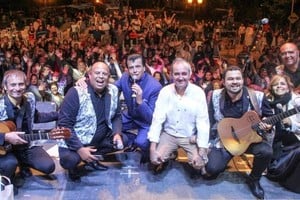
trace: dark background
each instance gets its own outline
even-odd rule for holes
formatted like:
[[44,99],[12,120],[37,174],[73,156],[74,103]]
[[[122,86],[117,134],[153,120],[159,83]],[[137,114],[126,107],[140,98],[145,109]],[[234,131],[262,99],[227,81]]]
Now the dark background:
[[[235,12],[234,14],[236,21],[245,23],[249,22],[253,22],[266,17],[270,19],[271,24],[276,24],[276,26],[283,26],[289,24],[288,17],[291,14],[292,0],[204,0],[201,5],[197,4],[195,0],[193,4],[187,4],[187,0],[151,0],[153,1],[145,0],[102,0],[102,3],[96,3],[96,0],[0,0],[1,13],[9,13],[10,15],[23,14],[27,17],[30,17],[36,14],[41,8],[74,4],[79,5],[83,3],[89,3],[94,5],[96,9],[104,9],[108,7],[115,6],[119,7],[120,3],[124,6],[128,5],[135,9],[145,8],[150,9],[165,10],[171,13],[176,11],[180,11],[184,13],[183,17],[196,19],[210,19],[219,20],[226,17],[228,8],[233,8]],[[294,0],[294,12],[300,17],[300,0]],[[299,20],[292,26],[298,26]]]

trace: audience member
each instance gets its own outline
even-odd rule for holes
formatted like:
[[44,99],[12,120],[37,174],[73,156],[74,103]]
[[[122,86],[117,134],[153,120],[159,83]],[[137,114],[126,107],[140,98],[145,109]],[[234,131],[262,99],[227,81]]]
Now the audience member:
[[[278,181],[286,188],[295,192],[300,193],[300,187],[298,183],[300,174],[300,136],[299,138],[300,130],[300,120],[299,113],[290,112],[291,110],[296,108],[299,112],[300,99],[300,95],[293,93],[293,85],[290,79],[287,75],[276,75],[272,77],[270,84],[268,97],[271,106],[274,110],[278,117],[282,112],[285,112],[287,117],[283,119],[276,124],[276,129],[273,146],[274,154],[271,162],[268,168],[268,172],[267,176],[272,180]],[[290,152],[293,152],[293,156],[289,156]],[[290,116],[289,114],[294,114]]]
[[45,100],[53,102],[56,104],[56,105],[58,111],[62,103],[64,98],[58,91],[58,86],[56,82],[54,82],[49,85],[49,87],[50,91]]
[[295,89],[293,90],[297,93],[300,93],[300,65],[299,50],[296,44],[294,43],[286,42],[288,43],[284,43],[280,48],[280,53],[281,61],[284,66],[284,73],[285,73],[291,78],[292,84],[293,82]]

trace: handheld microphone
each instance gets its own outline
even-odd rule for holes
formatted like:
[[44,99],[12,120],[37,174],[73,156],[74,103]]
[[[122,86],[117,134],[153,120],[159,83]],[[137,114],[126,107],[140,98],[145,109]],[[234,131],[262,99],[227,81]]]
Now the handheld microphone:
[[[131,98],[132,96],[132,98],[136,98],[136,92],[133,91]],[[137,83],[136,82],[136,80],[137,79],[133,78],[133,84]]]
[[123,144],[120,140],[116,140],[114,143],[114,148],[120,150],[124,148]]
[[[133,110],[137,109],[136,108],[136,97],[137,95],[135,91],[132,91],[132,96],[131,94],[132,100],[132,102]],[[133,81],[133,85],[134,83],[135,85],[136,81],[135,77],[132,77]]]

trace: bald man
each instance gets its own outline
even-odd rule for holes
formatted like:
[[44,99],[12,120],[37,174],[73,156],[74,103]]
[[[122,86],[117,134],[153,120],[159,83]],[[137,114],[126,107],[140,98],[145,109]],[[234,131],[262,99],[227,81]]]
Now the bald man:
[[280,48],[280,54],[281,62],[284,66],[283,73],[287,74],[291,79],[295,87],[295,92],[300,93],[300,69],[299,54],[299,50],[296,44],[295,43],[287,42],[288,43],[284,43]]
[[96,154],[103,154],[114,151],[114,144],[117,143],[123,145],[123,141],[121,135],[122,124],[119,103],[118,90],[116,86],[109,84],[110,70],[108,66],[103,62],[95,62],[92,66],[88,73],[89,79],[87,82],[87,88],[83,89],[79,87],[73,87],[68,91],[62,104],[59,114],[58,126],[63,127],[68,127],[71,131],[71,137],[67,139],[59,144],[59,151],[60,163],[62,167],[68,170],[69,180],[77,182],[81,181],[77,166],[81,161],[85,162],[88,168],[94,170],[106,170],[107,168],[99,163]]

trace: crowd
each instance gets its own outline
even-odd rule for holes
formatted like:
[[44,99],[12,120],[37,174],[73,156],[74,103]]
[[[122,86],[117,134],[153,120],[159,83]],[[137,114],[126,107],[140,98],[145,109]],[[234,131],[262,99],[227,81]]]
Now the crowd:
[[[14,179],[14,172],[19,162],[22,177],[30,176],[30,167],[50,175],[54,170],[54,163],[43,149],[29,146],[25,140],[18,136],[21,132],[32,133],[32,122],[57,121],[59,127],[68,128],[71,132],[71,137],[59,142],[60,165],[68,171],[69,178],[73,181],[80,181],[77,166],[82,160],[88,168],[106,171],[106,167],[97,162],[97,155],[128,147],[130,151],[141,151],[142,163],[151,163],[151,167],[155,173],[159,173],[174,155],[179,146],[187,152],[189,165],[194,169],[193,173],[200,173],[207,179],[215,178],[226,169],[227,164],[235,154],[226,145],[218,127],[222,120],[228,118],[240,119],[252,109],[263,119],[288,111],[295,106],[294,100],[299,99],[300,69],[298,41],[287,41],[288,35],[282,31],[274,31],[267,23],[258,28],[252,24],[241,24],[238,28],[232,23],[228,24],[224,21],[195,21],[193,25],[184,29],[176,14],[170,15],[164,11],[162,16],[155,16],[150,12],[129,10],[123,13],[113,12],[105,16],[95,12],[92,16],[81,11],[70,17],[67,12],[62,13],[64,17],[48,17],[37,19],[22,31],[18,31],[13,25],[7,30],[1,32],[0,73],[2,84],[0,115],[0,121],[13,121],[17,127],[8,134],[0,134],[0,145],[10,144],[14,146],[13,151],[1,156],[0,173]],[[253,168],[247,180],[251,192],[259,199],[264,199],[264,191],[259,182],[260,178],[269,165],[281,157],[274,153],[286,146],[299,145],[300,122],[298,115],[290,115],[275,125],[266,120],[258,122],[257,130],[261,136],[260,140],[248,145],[244,152],[254,154]],[[225,59],[220,57],[220,49],[225,48],[222,36],[224,28],[235,30],[234,41],[243,46],[243,50],[239,53],[233,66]],[[300,188],[291,183],[299,176],[300,161],[294,161],[293,169],[286,173],[286,179],[273,179],[282,182],[289,189],[299,192]],[[35,101],[54,101],[57,105],[57,112],[45,114],[35,110]],[[65,30],[57,28],[57,22],[65,19],[71,25]],[[233,124],[231,130],[235,140],[240,142]],[[257,51],[261,54],[258,60],[253,60],[252,53]],[[119,102],[121,97],[124,103],[121,108]],[[299,112],[298,106],[295,113]]]

